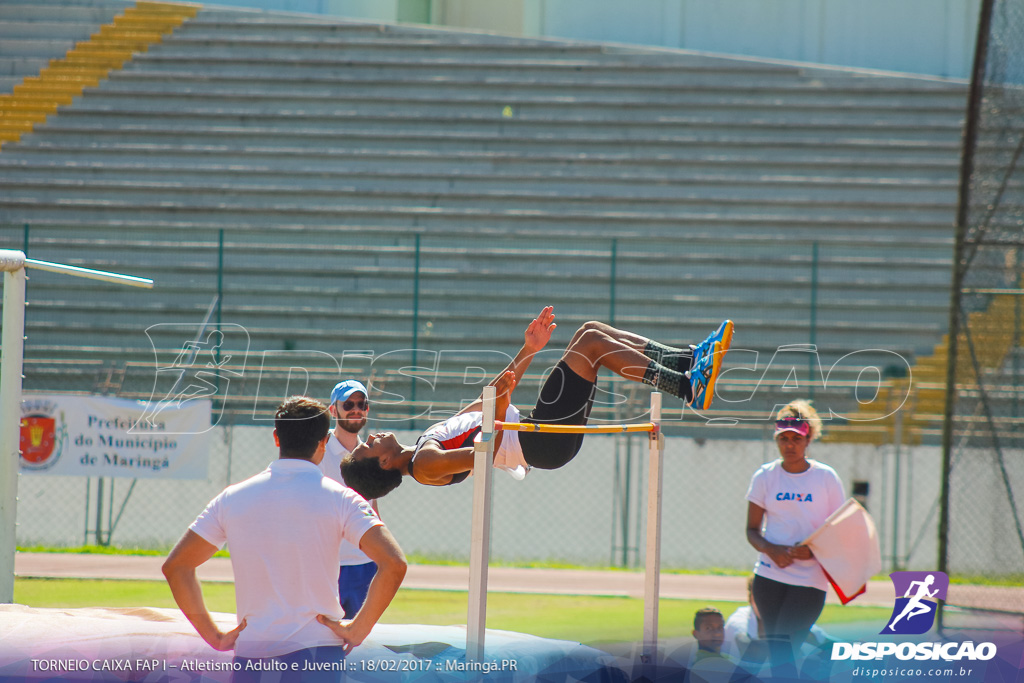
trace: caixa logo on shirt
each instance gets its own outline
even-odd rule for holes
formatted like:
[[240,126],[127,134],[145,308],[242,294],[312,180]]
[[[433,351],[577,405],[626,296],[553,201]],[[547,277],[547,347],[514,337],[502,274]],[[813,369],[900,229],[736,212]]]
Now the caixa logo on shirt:
[[788,501],[809,502],[813,502],[812,493],[779,492],[776,496],[776,501]]

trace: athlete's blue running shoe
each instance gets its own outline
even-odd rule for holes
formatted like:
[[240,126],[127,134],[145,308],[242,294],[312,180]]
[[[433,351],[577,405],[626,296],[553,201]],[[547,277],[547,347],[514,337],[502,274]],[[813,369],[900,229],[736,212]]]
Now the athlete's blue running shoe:
[[733,335],[734,326],[732,320],[724,320],[720,326],[698,345],[691,345],[694,355],[695,362],[702,349],[710,349],[711,345],[716,341],[720,341],[722,346],[721,351],[726,352],[730,348]]
[[706,410],[710,407],[714,394],[714,385],[718,377],[724,356],[731,345],[734,327],[732,321],[726,320],[707,338],[699,344],[691,347],[693,352],[691,367],[688,373],[690,379],[692,398],[689,404],[701,410]]

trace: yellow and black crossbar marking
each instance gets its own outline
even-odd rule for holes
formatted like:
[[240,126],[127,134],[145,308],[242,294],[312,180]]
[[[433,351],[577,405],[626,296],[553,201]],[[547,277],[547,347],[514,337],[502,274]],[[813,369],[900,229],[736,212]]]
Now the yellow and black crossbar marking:
[[74,97],[81,94],[85,87],[95,87],[114,70],[119,69],[137,53],[147,51],[150,46],[158,43],[186,20],[195,17],[199,9],[198,5],[140,1],[115,17],[112,23],[104,25],[86,41],[80,42],[62,58],[53,60],[36,76],[28,77],[9,94],[0,94],[0,145],[19,140],[22,134],[29,132],[62,105],[70,105]]

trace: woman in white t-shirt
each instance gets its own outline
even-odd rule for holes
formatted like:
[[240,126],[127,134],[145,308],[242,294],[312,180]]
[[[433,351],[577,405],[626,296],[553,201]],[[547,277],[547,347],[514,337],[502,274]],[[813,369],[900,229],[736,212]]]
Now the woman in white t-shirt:
[[804,641],[820,614],[824,605],[828,581],[810,549],[800,543],[822,524],[845,500],[842,483],[831,467],[806,457],[808,445],[821,434],[821,419],[808,401],[796,400],[783,407],[776,416],[775,439],[781,458],[760,467],[753,475],[747,495],[748,505],[747,540],[760,554],[754,570],[753,598],[763,621],[775,675],[792,675],[795,647]]

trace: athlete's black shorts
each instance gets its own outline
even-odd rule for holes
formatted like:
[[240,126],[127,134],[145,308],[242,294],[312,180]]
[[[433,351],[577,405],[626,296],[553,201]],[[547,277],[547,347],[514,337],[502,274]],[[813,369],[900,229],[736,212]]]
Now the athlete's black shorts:
[[[535,407],[523,421],[530,423],[541,423],[571,425],[586,425],[591,411],[596,384],[576,374],[564,360],[560,360],[545,381]],[[540,469],[556,469],[563,466],[575,457],[582,445],[584,434],[562,434],[521,432],[519,438],[525,460],[529,464]]]

